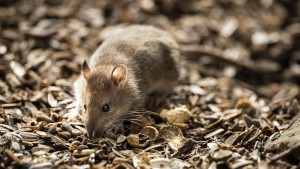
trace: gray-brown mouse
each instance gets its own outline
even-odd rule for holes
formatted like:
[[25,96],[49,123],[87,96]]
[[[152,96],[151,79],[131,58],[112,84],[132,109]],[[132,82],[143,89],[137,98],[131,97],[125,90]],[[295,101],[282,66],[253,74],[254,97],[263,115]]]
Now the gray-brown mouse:
[[127,27],[118,32],[111,35],[102,43],[91,57],[88,63],[84,62],[82,66],[82,72],[80,76],[74,84],[74,91],[77,102],[77,111],[82,114],[82,118],[85,124],[89,137],[100,137],[108,130],[115,127],[116,124],[120,124],[127,113],[133,110],[140,109],[144,106],[147,96],[152,93],[162,93],[166,94],[171,92],[178,81],[179,75],[180,55],[179,46],[173,37],[167,32],[151,26],[144,26],[139,25]]

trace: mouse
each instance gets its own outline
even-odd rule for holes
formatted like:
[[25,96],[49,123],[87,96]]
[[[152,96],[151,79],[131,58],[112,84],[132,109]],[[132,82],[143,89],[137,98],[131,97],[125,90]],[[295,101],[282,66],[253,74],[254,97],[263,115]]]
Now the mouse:
[[215,49],[210,49],[204,46],[179,44],[169,32],[152,26],[142,25],[135,25],[126,27],[114,32],[108,36],[90,57],[89,62],[84,61],[81,67],[81,74],[75,82],[73,88],[77,107],[66,115],[69,121],[79,116],[84,122],[89,138],[102,137],[106,131],[119,128],[121,126],[124,119],[130,116],[131,111],[144,109],[150,96],[156,96],[156,98],[163,98],[172,93],[181,76],[180,72],[184,67],[187,60],[194,60],[202,56],[209,56],[221,61],[241,67],[249,70],[255,72],[256,70],[244,64],[226,59],[223,55],[221,50]]
[[127,116],[130,111],[134,110],[138,110],[144,107],[148,96],[152,94],[166,95],[171,93],[179,78],[180,60],[181,62],[179,46],[175,39],[168,32],[152,26],[138,25],[126,27],[119,31],[110,35],[96,50],[92,55],[88,62],[84,61],[81,67],[81,74],[74,83],[74,93],[77,105],[75,111],[81,114],[87,133],[90,138],[101,137],[109,130],[117,126],[115,124],[122,124],[122,120]]

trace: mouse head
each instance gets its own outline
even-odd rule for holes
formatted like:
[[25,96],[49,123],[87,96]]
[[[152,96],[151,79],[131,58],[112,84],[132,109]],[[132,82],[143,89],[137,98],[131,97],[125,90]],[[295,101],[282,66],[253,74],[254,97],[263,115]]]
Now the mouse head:
[[116,124],[120,124],[123,122],[121,120],[124,115],[133,108],[134,104],[138,98],[136,86],[131,80],[128,70],[126,66],[122,64],[116,65],[101,65],[97,66],[91,70],[85,60],[82,66],[82,73],[86,84],[84,88],[83,98],[84,110],[83,117],[84,121],[89,137],[100,137],[109,129],[116,126]]

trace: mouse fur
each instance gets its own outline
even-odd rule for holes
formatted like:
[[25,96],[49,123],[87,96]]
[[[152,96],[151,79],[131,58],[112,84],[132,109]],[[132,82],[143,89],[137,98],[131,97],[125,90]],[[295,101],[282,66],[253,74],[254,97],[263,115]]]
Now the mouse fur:
[[[180,58],[179,46],[173,37],[167,32],[151,26],[147,26],[137,25],[124,28],[122,30],[112,34],[102,43],[91,57],[88,63],[83,63],[82,68],[82,72],[78,79],[74,82],[74,91],[77,104],[77,111],[82,114],[82,118],[85,124],[89,137],[101,137],[108,130],[117,126],[114,124],[121,124],[123,118],[131,111],[143,108],[148,95],[152,93],[162,93],[166,94],[171,93],[179,78]],[[104,105],[109,105],[109,111],[104,112],[105,109]]]

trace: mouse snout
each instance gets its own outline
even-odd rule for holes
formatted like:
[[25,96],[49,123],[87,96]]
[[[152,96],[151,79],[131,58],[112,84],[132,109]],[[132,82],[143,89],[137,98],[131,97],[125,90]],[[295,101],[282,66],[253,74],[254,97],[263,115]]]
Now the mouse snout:
[[93,127],[95,128],[87,128],[88,136],[88,137],[92,138],[101,137],[104,135],[105,131],[105,129],[101,127],[102,128]]

